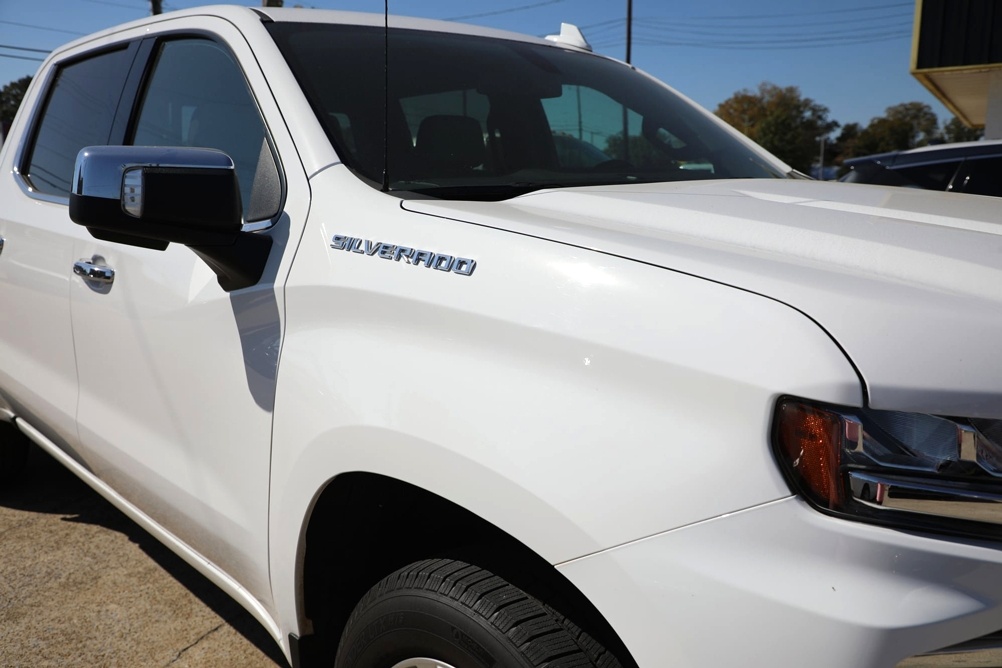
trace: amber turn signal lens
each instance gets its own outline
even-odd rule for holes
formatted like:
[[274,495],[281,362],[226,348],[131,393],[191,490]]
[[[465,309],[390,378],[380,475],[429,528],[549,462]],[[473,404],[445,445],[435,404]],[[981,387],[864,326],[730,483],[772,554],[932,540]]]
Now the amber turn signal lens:
[[841,434],[841,418],[837,415],[814,406],[788,401],[779,404],[777,418],[777,435],[780,454],[803,488],[816,502],[831,509],[841,508],[844,500],[839,471],[842,447]]

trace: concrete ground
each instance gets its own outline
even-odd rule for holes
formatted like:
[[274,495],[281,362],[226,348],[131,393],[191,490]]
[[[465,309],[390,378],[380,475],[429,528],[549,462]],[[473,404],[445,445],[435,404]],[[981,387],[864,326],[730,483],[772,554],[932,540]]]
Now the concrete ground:
[[14,486],[0,490],[0,667],[118,666],[271,668],[287,665],[282,654],[266,631],[241,607],[49,457],[37,449],[32,451],[27,469]]
[[[96,667],[269,668],[287,665],[277,646],[260,625],[236,603],[39,449],[31,452],[28,467],[16,484],[0,491],[0,668]],[[910,659],[897,668],[978,668],[1002,666],[1001,652],[988,656],[951,655]]]

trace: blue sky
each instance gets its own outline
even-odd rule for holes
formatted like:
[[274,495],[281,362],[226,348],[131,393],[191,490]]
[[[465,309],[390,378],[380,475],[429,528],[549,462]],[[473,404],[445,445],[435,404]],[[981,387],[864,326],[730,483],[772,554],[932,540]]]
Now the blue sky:
[[[944,122],[952,115],[908,73],[915,0],[704,0],[684,3],[677,0],[633,0],[633,64],[665,81],[710,110],[740,89],[755,89],[761,81],[800,88],[804,95],[829,108],[831,117],[841,123],[858,122],[864,125],[891,105],[912,100],[928,103]],[[626,0],[495,0],[491,3],[462,0],[389,0],[391,14],[450,19],[541,36],[559,31],[561,21],[578,24],[598,52],[624,59]],[[148,15],[149,0],[0,0],[0,85],[34,72],[40,63],[22,58],[39,58],[44,54],[24,49],[50,49],[81,35]],[[383,0],[286,0],[286,5],[382,12]],[[163,0],[165,11],[207,4],[196,0]],[[245,0],[227,4],[259,5],[261,1]]]

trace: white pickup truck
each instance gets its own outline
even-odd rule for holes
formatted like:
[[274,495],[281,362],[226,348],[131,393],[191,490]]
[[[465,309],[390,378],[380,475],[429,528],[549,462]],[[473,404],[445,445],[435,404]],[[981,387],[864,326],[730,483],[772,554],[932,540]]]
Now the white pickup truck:
[[230,7],[184,10],[107,30],[53,51],[34,78],[0,156],[0,470],[11,480],[30,440],[61,462],[246,607],[278,642],[292,665],[376,668],[750,666],[864,668],[921,665],[929,653],[990,649],[1002,619],[1002,213],[997,199],[809,181],[664,85],[625,64],[594,54],[573,26],[547,40],[440,22],[339,12]]

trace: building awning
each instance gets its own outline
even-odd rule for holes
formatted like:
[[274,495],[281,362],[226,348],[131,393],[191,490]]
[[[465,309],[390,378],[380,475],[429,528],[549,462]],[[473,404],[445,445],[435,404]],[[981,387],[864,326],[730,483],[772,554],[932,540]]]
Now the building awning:
[[911,73],[963,122],[971,127],[983,127],[989,117],[989,94],[993,84],[1002,78],[1002,3],[995,0],[917,0],[912,55]]

